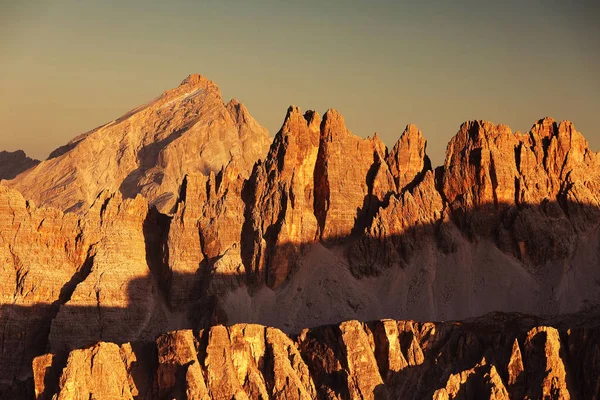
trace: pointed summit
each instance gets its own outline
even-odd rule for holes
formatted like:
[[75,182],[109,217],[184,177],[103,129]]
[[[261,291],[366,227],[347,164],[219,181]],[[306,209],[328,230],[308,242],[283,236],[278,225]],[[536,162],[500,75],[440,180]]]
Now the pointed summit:
[[213,93],[221,99],[221,94],[220,89],[217,84],[213,81],[200,74],[191,74],[186,78],[184,79],[178,87],[166,92],[186,90],[188,91],[199,90],[204,90]]
[[431,169],[431,164],[429,158],[426,154],[426,148],[427,142],[416,125],[408,124],[393,148],[388,157],[387,161],[399,191],[407,190],[411,184],[416,183],[421,180],[426,172]]
[[193,86],[203,86],[214,85],[216,86],[213,81],[210,80],[204,76],[200,74],[190,74],[182,81],[180,86],[188,85]]
[[186,174],[218,172],[221,168],[232,160],[236,160],[242,173],[247,177],[256,159],[264,156],[270,142],[267,130],[258,124],[243,105],[234,100],[225,106],[218,85],[201,75],[192,73],[178,87],[168,90],[154,100],[127,113],[118,119],[85,134],[53,153],[53,158],[44,161],[25,175],[19,176],[9,184],[40,205],[51,205],[66,211],[78,211],[85,210],[101,190],[118,191],[126,198],[132,198],[141,193],[162,211],[169,212],[175,203],[183,178]]
[[322,135],[328,136],[329,140],[334,140],[337,138],[348,135],[348,131],[346,127],[344,118],[341,113],[334,109],[328,109],[324,115],[323,120]]

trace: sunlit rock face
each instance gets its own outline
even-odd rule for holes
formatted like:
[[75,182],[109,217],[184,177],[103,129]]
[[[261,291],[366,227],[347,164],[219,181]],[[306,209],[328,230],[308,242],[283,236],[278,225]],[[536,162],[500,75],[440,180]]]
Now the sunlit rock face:
[[256,160],[264,156],[271,140],[266,129],[259,125],[249,113],[245,106],[234,99],[225,104],[216,84],[201,75],[189,75],[178,87],[165,92],[157,98],[98,128],[79,136],[50,154],[49,158],[26,173],[4,183],[17,189],[36,204],[55,207],[65,211],[85,212],[100,192],[106,190],[111,192],[120,191],[125,198],[134,198],[138,193],[143,195],[162,212],[170,212],[177,198],[178,191],[185,174],[217,172],[233,159],[237,162],[242,172],[247,176]]
[[248,275],[253,282],[266,282],[271,286],[278,286],[285,280],[303,245],[317,239],[318,223],[314,212],[315,196],[316,191],[314,173],[318,155],[321,119],[317,112],[307,112],[304,116],[297,107],[290,107],[282,127],[275,137],[265,161],[258,162],[244,187],[243,197],[245,204],[245,221],[241,231],[242,237],[241,250]]
[[[289,336],[278,329],[252,324],[239,324],[228,327],[218,325],[201,331],[181,330],[164,334],[146,348],[128,344],[100,343],[83,350],[73,350],[62,361],[51,355],[38,356],[33,363],[36,395],[46,398],[55,395],[60,399],[83,398],[105,398],[124,399],[139,398],[290,399],[394,399],[398,398],[433,399],[592,398],[598,394],[600,333],[597,316],[576,316],[577,322],[572,319],[544,320],[524,315],[495,313],[461,323],[422,323],[411,321],[382,320],[365,323],[353,320],[334,325],[304,330],[298,336]],[[146,353],[155,353],[155,359],[143,358]]]
[[[97,356],[109,365],[119,353],[123,365],[110,372],[111,389],[135,397],[152,390],[192,397],[359,397],[369,393],[386,393],[393,398],[412,392],[435,398],[511,395],[541,397],[544,389],[566,398],[570,366],[564,362],[564,325],[555,326],[563,344],[555,345],[556,333],[539,322],[506,338],[506,358],[489,349],[454,369],[444,369],[426,390],[391,382],[429,359],[442,362],[426,350],[420,335],[403,336],[404,324],[388,321],[373,325],[340,321],[405,320],[428,321],[466,319],[496,311],[554,315],[593,309],[600,303],[599,237],[600,161],[571,123],[542,119],[527,133],[513,133],[508,127],[478,120],[464,123],[448,145],[445,164],[433,169],[426,153],[426,140],[417,127],[408,124],[390,151],[376,135],[364,139],[349,132],[339,112],[330,109],[323,115],[290,107],[268,150],[266,133],[236,101],[224,105],[216,85],[200,76],[190,76],[182,85],[112,123],[84,135],[42,162],[0,185],[0,323],[0,392],[56,382],[51,391],[67,399],[79,376],[85,376],[85,395],[110,389],[94,382],[106,372],[89,361]],[[143,356],[159,362],[144,373],[131,371]],[[459,340],[473,341],[487,334],[480,324]],[[588,348],[588,336],[582,335],[569,352]],[[32,359],[50,353],[33,364],[40,371],[32,382]],[[450,329],[448,324],[431,324],[426,329]],[[60,378],[71,359],[74,370]],[[146,376],[147,389],[133,375]],[[584,373],[581,386],[594,380]],[[479,347],[496,349],[486,341]],[[236,324],[237,328],[209,327]],[[169,331],[188,332],[160,336]]]
[[[521,211],[525,208],[550,203],[548,211],[558,217],[563,215],[569,219],[573,228],[577,230],[586,230],[593,227],[598,218],[598,188],[599,160],[597,154],[591,151],[585,139],[568,120],[558,123],[547,117],[534,125],[528,134],[514,133],[507,126],[501,125],[496,126],[486,121],[474,121],[463,124],[459,133],[449,142],[443,176],[443,193],[455,215],[455,220],[471,235],[492,234],[500,222],[507,222],[503,214],[516,215],[515,206]],[[547,246],[540,253],[552,255],[552,251]],[[592,221],[581,222],[590,215]]]
[[390,152],[386,160],[397,187],[399,191],[403,191],[419,182],[426,171],[431,170],[431,163],[426,153],[426,141],[421,131],[414,124],[409,124],[404,131]]
[[[200,328],[219,322],[255,322],[293,332],[337,321],[389,317],[428,320],[466,318],[497,310],[542,313],[574,312],[598,303],[597,278],[597,166],[596,156],[570,124],[540,121],[529,134],[512,134],[507,128],[480,121],[465,123],[450,144],[445,165],[432,170],[425,152],[425,142],[418,128],[408,125],[390,154],[377,137],[361,139],[348,132],[339,113],[329,110],[323,118],[292,106],[265,159],[258,161],[247,179],[235,160],[214,173],[185,175],[170,216],[161,213],[142,197],[124,199],[122,193],[101,192],[86,212],[77,214],[39,207],[12,189],[2,189],[4,276],[2,317],[7,333],[2,337],[6,353],[1,366],[5,383],[28,378],[32,357],[45,351],[61,352],[103,341],[146,341],[169,329]],[[526,150],[535,154],[535,143],[542,143],[542,169],[525,168]],[[534,174],[544,174],[544,186],[531,184]],[[558,178],[553,166],[563,164]],[[533,139],[541,134],[547,141]]]

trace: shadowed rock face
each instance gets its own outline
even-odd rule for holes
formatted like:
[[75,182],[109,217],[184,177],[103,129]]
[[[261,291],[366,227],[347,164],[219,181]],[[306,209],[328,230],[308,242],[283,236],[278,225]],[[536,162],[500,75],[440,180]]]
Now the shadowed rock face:
[[21,150],[18,150],[13,152],[0,151],[0,180],[7,180],[15,178],[18,175],[36,166],[40,161],[27,157],[25,153]]
[[[550,392],[563,394],[571,373],[583,376],[574,391],[594,380],[579,369],[544,359],[564,351],[564,331],[558,330],[561,348],[540,342],[556,341],[556,334],[542,329],[547,323],[532,324],[501,342],[513,355],[502,358],[491,350],[479,353],[453,369],[450,361],[431,361],[437,378],[422,389],[388,381],[404,366],[436,359],[420,339],[390,339],[388,361],[377,348],[376,332],[404,331],[400,324],[372,327],[348,322],[334,328],[315,327],[351,320],[458,320],[496,311],[548,314],[576,313],[600,305],[599,281],[600,168],[598,157],[570,123],[543,119],[524,135],[484,121],[465,122],[449,144],[445,164],[433,170],[425,152],[426,140],[416,127],[408,126],[390,153],[377,137],[362,139],[349,132],[340,113],[330,109],[323,116],[291,107],[265,158],[249,169],[245,157],[225,157],[203,170],[196,157],[185,162],[197,167],[184,175],[183,168],[164,180],[154,179],[159,163],[166,173],[179,159],[168,150],[193,131],[199,143],[230,122],[236,126],[235,141],[253,125],[240,104],[223,105],[215,85],[200,77],[189,77],[182,85],[122,118],[81,138],[9,184],[34,183],[34,175],[76,162],[74,155],[117,128],[125,141],[143,138],[144,147],[120,147],[123,161],[93,165],[98,177],[131,156],[136,167],[124,176],[111,172],[118,185],[95,194],[107,181],[60,181],[60,192],[47,189],[48,201],[76,201],[78,214],[35,206],[15,190],[0,185],[0,382],[9,390],[31,389],[31,363],[36,355],[55,354],[36,359],[36,368],[49,371],[35,377],[35,386],[47,382],[66,399],[74,385],[88,385],[80,393],[110,390],[96,381],[106,370],[87,363],[97,358],[108,365],[120,356],[124,365],[111,371],[110,388],[126,396],[141,392],[135,374],[168,386],[161,393],[202,397],[207,393],[215,397],[357,397],[386,392],[393,398],[408,393],[439,398],[502,396],[516,388],[532,398],[543,396],[532,391],[550,385]],[[124,342],[145,347],[163,332],[194,329],[170,352],[168,336],[148,353],[123,348]],[[147,129],[147,123],[162,112],[187,129],[179,137],[169,124]],[[244,340],[251,340],[254,363],[233,361]],[[518,388],[522,369],[554,373]],[[477,324],[457,341],[486,337],[485,324]],[[160,364],[143,373],[135,369],[144,353]],[[218,323],[258,323],[265,327],[240,328],[207,328]],[[72,358],[77,367],[66,375],[52,367]],[[156,163],[135,164],[155,149],[161,143]],[[285,335],[298,333],[309,327],[308,340]],[[162,358],[183,367],[160,367]],[[587,348],[583,338],[573,351]],[[116,343],[90,347],[99,341]],[[487,342],[481,348],[496,349]]]
[[[61,356],[43,355],[33,360],[35,394],[45,399],[57,394],[58,399],[101,398],[129,399],[133,398],[296,399],[397,399],[473,399],[546,398],[550,399],[594,398],[600,389],[600,333],[597,316],[575,316],[558,320],[546,320],[525,315],[495,313],[464,322],[424,323],[409,321],[382,320],[366,323],[349,321],[336,325],[304,330],[297,336],[290,336],[277,329],[251,324],[241,324],[225,327],[220,325],[198,332],[187,330],[174,331],[160,336],[152,348],[102,343]],[[142,356],[148,353],[157,354],[152,362]]]
[[256,159],[264,156],[271,140],[266,130],[253,119],[244,105],[234,100],[224,104],[219,88],[211,81],[200,75],[190,75],[179,87],[167,91],[157,98],[111,122],[82,135],[52,153],[49,158],[25,175],[18,176],[12,181],[4,183],[17,189],[36,204],[55,207],[65,211],[85,212],[101,190],[119,191],[127,198],[134,198],[139,192],[163,212],[170,212],[185,174],[217,172],[231,160],[235,160],[247,177]]

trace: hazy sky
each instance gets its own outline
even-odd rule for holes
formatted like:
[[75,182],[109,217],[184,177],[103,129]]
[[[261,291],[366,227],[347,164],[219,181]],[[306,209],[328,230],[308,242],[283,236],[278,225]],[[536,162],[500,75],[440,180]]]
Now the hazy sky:
[[336,108],[344,115],[349,128],[357,135],[368,136],[377,131],[390,147],[409,121],[418,125],[428,140],[428,151],[436,165],[441,163],[447,142],[465,119],[484,119],[507,124],[515,130],[528,130],[536,120],[548,115],[560,120],[569,118],[588,139],[594,150],[600,150],[600,129],[596,121],[600,111],[600,9],[595,1],[526,0],[520,1],[250,1],[0,0],[0,149],[13,150],[20,148],[39,159],[77,135],[118,117],[130,109],[175,86],[190,73],[201,73],[218,83],[226,100],[233,97],[245,103],[256,119],[275,135],[290,104],[324,113],[327,108]]

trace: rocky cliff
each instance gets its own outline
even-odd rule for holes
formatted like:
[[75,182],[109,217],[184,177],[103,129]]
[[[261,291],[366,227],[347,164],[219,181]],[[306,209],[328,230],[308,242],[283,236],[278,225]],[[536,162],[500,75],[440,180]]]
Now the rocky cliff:
[[39,164],[39,160],[36,160],[29,157],[21,150],[19,150],[12,152],[0,151],[0,180],[11,179],[35,166]]
[[231,160],[236,160],[242,171],[249,173],[256,159],[264,156],[271,140],[266,130],[255,121],[244,105],[234,99],[225,104],[216,84],[200,75],[190,75],[177,88],[169,90],[150,102],[134,109],[119,118],[80,136],[52,152],[49,157],[35,168],[3,184],[16,188],[36,204],[55,207],[65,211],[86,212],[100,191],[120,192],[125,198],[134,198],[139,192],[164,212],[170,212],[185,174],[192,173],[208,174],[217,171]]
[[196,332],[189,330],[174,331],[160,336],[154,344],[145,347],[129,344],[100,343],[62,355],[41,355],[33,361],[35,392],[38,398],[79,399],[97,398],[124,399],[364,399],[545,399],[596,398],[600,393],[600,328],[598,316],[578,315],[552,321],[525,315],[495,313],[462,322],[426,323],[386,320],[363,323],[353,320],[334,325],[305,330],[294,336],[287,335],[278,329],[249,324],[241,324],[225,327],[220,325]]
[[[349,132],[339,112],[330,109],[323,116],[291,106],[265,157],[257,160],[267,135],[237,102],[224,104],[214,83],[192,75],[183,84],[124,117],[79,138],[37,166],[6,182],[26,193],[0,185],[0,389],[9,394],[32,388],[32,359],[36,358],[35,387],[46,382],[65,399],[77,392],[88,398],[91,391],[118,390],[122,395],[140,393],[138,378],[153,382],[152,393],[189,393],[227,397],[294,396],[314,396],[325,386],[329,396],[344,398],[379,390],[393,397],[409,393],[446,399],[481,393],[510,394],[515,381],[504,372],[528,363],[486,351],[451,370],[452,354],[443,365],[417,337],[423,356],[395,352],[387,362],[376,348],[378,325],[346,323],[336,328],[316,328],[349,320],[461,320],[497,311],[552,315],[584,312],[600,305],[600,159],[571,123],[541,119],[526,134],[484,121],[465,122],[448,145],[445,164],[433,169],[426,153],[426,139],[416,126],[408,125],[390,151],[376,135],[364,139]],[[539,337],[559,336],[563,350],[586,352],[585,343],[571,350],[564,338],[577,324],[517,321],[511,316],[502,326],[525,326],[479,348],[510,348],[510,352],[526,352],[529,331],[538,349],[559,354],[556,345],[538,345]],[[421,389],[388,382],[390,365],[403,366],[402,357],[430,358],[435,378]],[[518,396],[541,397],[531,391],[572,374],[585,376],[566,385],[583,397],[587,366],[560,365],[555,361],[533,361],[534,368],[559,374],[522,386]],[[215,324],[246,324],[250,327],[254,361],[221,370],[238,348],[231,340],[245,341],[246,328],[209,328]],[[488,340],[486,323],[427,324],[441,330],[459,328],[461,340]],[[163,358],[188,369],[155,366],[143,373],[136,368]],[[168,331],[191,329],[183,339],[164,336],[154,348],[155,337]],[[104,383],[96,379],[120,359],[122,363]],[[51,367],[73,358],[73,368],[64,370]],[[353,352],[345,354],[342,345],[347,339]],[[545,325],[555,326],[557,333],[543,331]],[[494,334],[504,335],[496,322]]]

